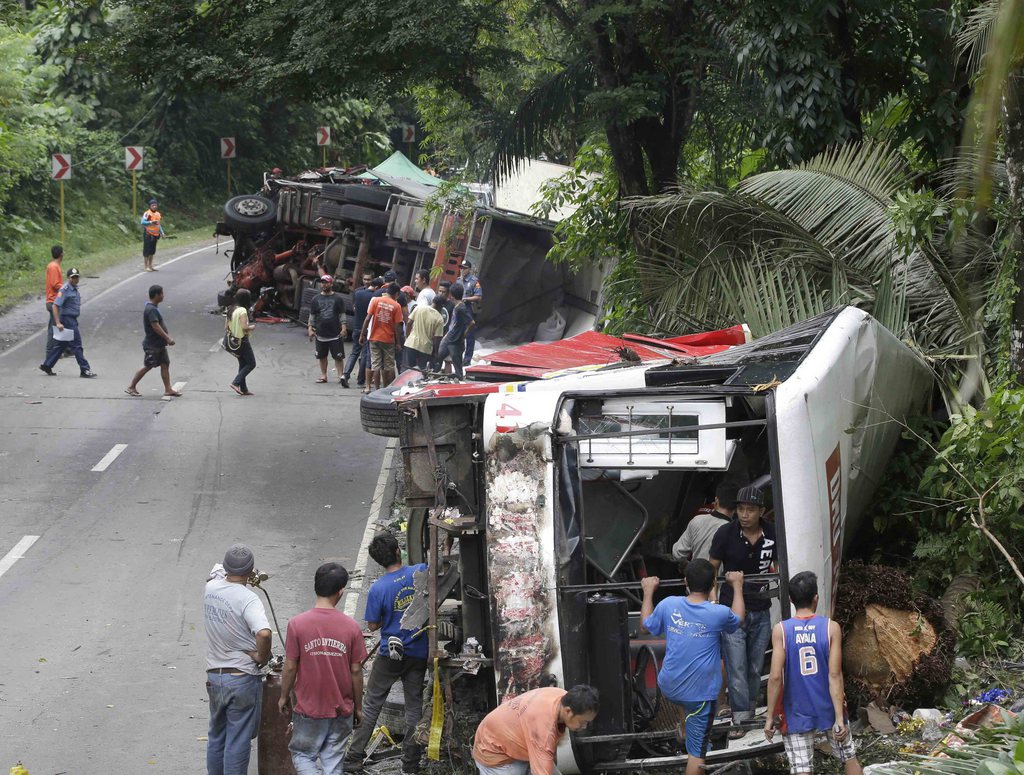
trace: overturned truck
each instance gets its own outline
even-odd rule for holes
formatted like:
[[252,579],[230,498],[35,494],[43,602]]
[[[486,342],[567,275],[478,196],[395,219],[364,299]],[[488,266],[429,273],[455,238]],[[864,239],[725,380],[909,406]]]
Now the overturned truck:
[[[756,482],[769,491],[778,544],[776,571],[760,578],[760,594],[772,598],[773,620],[790,615],[786,580],[797,571],[814,570],[820,579],[820,611],[832,610],[840,563],[901,432],[896,420],[924,409],[930,397],[932,378],[926,365],[868,314],[846,306],[751,342],[735,330],[667,340],[617,339],[593,332],[550,345],[532,344],[495,354],[483,373],[506,382],[411,384],[396,396],[405,479],[410,558],[430,561],[420,602],[406,614],[405,626],[428,626],[433,647],[441,648],[442,679],[455,699],[456,730],[471,734],[476,717],[506,698],[542,685],[593,684],[601,693],[601,710],[590,730],[565,736],[558,753],[562,772],[615,771],[679,765],[686,757],[675,737],[678,717],[656,688],[665,642],[640,630],[640,578],[659,574],[666,594],[686,594],[669,549],[721,480]],[[729,721],[716,722],[708,763],[765,753],[773,747],[753,728],[741,739],[728,739]]]

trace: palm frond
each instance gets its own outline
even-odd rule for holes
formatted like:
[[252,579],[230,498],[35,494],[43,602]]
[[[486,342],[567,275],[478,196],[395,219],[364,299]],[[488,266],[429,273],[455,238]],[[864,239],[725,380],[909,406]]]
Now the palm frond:
[[[749,177],[728,192],[678,191],[624,202],[638,245],[639,297],[650,312],[651,322],[663,329],[687,330],[746,322],[758,336],[844,303],[860,306],[927,357],[965,355],[982,363],[984,340],[977,312],[984,289],[970,282],[976,259],[958,258],[931,245],[906,252],[897,245],[892,210],[897,193],[910,185],[901,157],[885,145],[850,145],[830,150],[795,169],[775,171]],[[966,400],[963,389],[971,367],[958,358],[943,357],[935,366],[951,406]]]
[[509,119],[499,127],[495,151],[490,164],[491,173],[498,181],[511,174],[522,160],[537,156],[543,149],[544,133],[555,126],[577,107],[594,85],[593,63],[589,60],[581,58],[538,82],[522,99]]
[[991,198],[991,179],[990,167],[994,153],[1004,95],[1008,79],[1019,61],[1024,45],[1024,0],[998,0],[998,15],[987,38],[987,46],[983,55],[984,66],[981,71],[981,77],[972,97],[970,108],[972,119],[966,123],[965,146],[977,148],[979,162],[975,178],[975,192],[980,206],[987,206]]
[[972,72],[980,71],[986,52],[990,49],[991,42],[999,17],[1002,0],[987,0],[971,10],[966,21],[955,37],[955,44],[960,55],[968,57],[968,69]]

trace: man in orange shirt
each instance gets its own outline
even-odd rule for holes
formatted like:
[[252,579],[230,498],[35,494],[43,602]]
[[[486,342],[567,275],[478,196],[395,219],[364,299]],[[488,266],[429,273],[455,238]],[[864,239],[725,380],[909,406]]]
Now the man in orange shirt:
[[404,320],[402,307],[396,299],[400,292],[400,286],[393,281],[386,289],[383,295],[371,299],[361,330],[359,340],[361,345],[369,341],[371,360],[371,368],[364,393],[368,393],[380,387],[388,385],[395,378],[396,364],[396,356],[400,351],[404,341],[402,324]]
[[156,199],[150,199],[149,204],[149,209],[144,211],[140,223],[144,227],[143,244],[144,271],[157,271],[153,265],[157,241],[165,235],[161,222],[163,217],[157,209],[158,203]]
[[581,731],[593,721],[598,712],[598,692],[589,685],[578,685],[567,691],[556,687],[538,688],[511,699],[489,713],[480,724],[476,732],[473,757],[480,775],[527,775],[554,775],[556,750],[565,731]]
[[64,277],[62,268],[63,250],[62,246],[56,245],[51,248],[51,262],[46,266],[45,275],[46,307],[48,323],[47,327],[46,356],[54,346],[53,333],[54,322],[52,313],[53,303],[64,282]]

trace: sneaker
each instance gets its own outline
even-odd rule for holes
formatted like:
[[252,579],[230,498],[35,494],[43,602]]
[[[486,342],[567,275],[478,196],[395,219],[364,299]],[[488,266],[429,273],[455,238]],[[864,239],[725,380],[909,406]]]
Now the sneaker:
[[90,370],[86,370],[88,371],[81,372],[80,377],[83,378],[94,378],[98,376],[98,375]]
[[51,367],[49,367],[44,364],[40,364],[38,368],[42,371],[49,376],[54,376],[55,374]]
[[348,387],[349,389],[349,381],[348,377],[344,376],[342,376],[339,381],[342,387],[347,389]]

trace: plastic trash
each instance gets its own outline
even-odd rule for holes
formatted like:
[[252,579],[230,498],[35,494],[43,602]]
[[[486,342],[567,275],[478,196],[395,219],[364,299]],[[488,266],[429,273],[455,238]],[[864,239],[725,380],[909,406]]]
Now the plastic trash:
[[29,772],[22,764],[20,760],[16,765],[10,768],[10,775],[29,775]]
[[551,342],[560,340],[564,332],[566,324],[566,319],[558,309],[555,309],[549,317],[538,326],[534,341],[539,342]]

